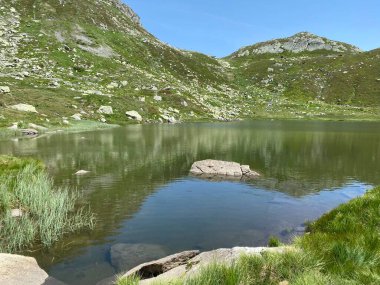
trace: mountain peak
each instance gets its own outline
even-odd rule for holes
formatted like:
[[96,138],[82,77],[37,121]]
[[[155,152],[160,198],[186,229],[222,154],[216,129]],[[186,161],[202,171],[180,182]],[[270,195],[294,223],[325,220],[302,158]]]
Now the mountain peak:
[[237,52],[233,54],[233,57],[242,57],[257,54],[277,54],[287,52],[296,53],[307,52],[311,52],[315,51],[322,50],[341,53],[358,53],[362,51],[359,48],[355,46],[341,42],[335,41],[313,34],[309,32],[301,32],[289,37],[280,39],[276,39],[269,41],[255,44],[255,45],[246,47],[241,49]]

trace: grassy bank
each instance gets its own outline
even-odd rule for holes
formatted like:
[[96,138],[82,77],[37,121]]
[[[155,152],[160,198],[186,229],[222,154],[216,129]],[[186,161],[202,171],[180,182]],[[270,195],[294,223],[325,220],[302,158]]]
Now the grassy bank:
[[[47,174],[42,163],[32,159],[24,159],[0,155],[0,252],[6,252],[13,253],[32,246],[38,244],[45,246],[49,246],[66,233],[73,232],[80,229],[93,227],[94,218],[87,207],[77,207],[78,194],[66,188],[57,188]],[[12,216],[12,210],[21,210],[22,215],[17,217]]]
[[[238,285],[242,284],[273,285],[327,285],[380,284],[380,186],[369,192],[365,195],[340,206],[309,225],[308,233],[294,241],[294,250],[282,254],[266,253],[262,257],[254,256],[242,256],[234,266],[230,267],[219,264],[214,264],[201,270],[200,274],[188,280],[177,280],[169,281],[165,284],[178,284],[193,285],[197,284],[210,285]],[[117,285],[132,285],[139,283],[139,277],[120,278]]]

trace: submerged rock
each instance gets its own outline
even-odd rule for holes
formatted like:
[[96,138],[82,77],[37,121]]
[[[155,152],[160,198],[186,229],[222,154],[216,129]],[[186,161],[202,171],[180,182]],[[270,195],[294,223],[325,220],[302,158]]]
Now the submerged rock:
[[254,171],[252,171],[248,165],[241,165],[238,163],[225,161],[213,160],[207,159],[209,160],[198,161],[193,164],[189,172],[194,175],[210,178],[215,177],[238,178],[238,179],[245,178],[253,178],[258,177],[261,175]]
[[111,259],[111,263],[114,268],[119,272],[128,270],[142,263],[160,258],[167,254],[163,247],[159,245],[149,244],[126,244],[120,243],[112,246],[110,251]]
[[0,284],[5,285],[39,285],[43,284],[56,285],[63,285],[65,284],[51,277],[49,277],[47,273],[39,267],[35,259],[31,257],[27,257],[18,255],[6,254],[0,253]]

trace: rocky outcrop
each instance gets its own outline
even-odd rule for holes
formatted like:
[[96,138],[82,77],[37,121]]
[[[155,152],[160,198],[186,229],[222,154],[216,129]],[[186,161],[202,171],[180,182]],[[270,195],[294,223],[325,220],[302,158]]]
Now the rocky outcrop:
[[128,271],[124,276],[125,277],[133,275],[137,275],[141,277],[142,281],[139,283],[143,285],[156,284],[167,284],[172,280],[180,278],[184,280],[188,279],[197,275],[202,268],[215,263],[230,266],[235,262],[243,255],[254,255],[261,256],[261,254],[265,252],[282,253],[289,250],[295,250],[290,247],[268,248],[260,247],[256,248],[242,247],[236,247],[231,249],[219,249],[207,252],[187,251],[169,256],[161,259],[140,265]]
[[290,37],[261,43],[254,45],[250,47],[244,48],[237,52],[235,56],[240,57],[244,57],[248,56],[252,54],[265,54],[267,53],[274,54],[286,52],[298,53],[305,52],[310,52],[318,50],[324,50],[336,52],[343,52],[357,53],[362,51],[354,46],[339,42],[330,40],[307,32],[302,32]]
[[214,160],[209,159],[195,162],[190,169],[190,173],[194,175],[206,178],[211,178],[215,177],[224,178],[232,178],[237,179],[248,178],[252,178],[259,177],[260,174],[250,169],[250,166],[246,165],[240,165],[239,163],[233,162]]
[[17,255],[7,254],[0,253],[0,284],[5,285],[63,285],[65,284],[51,277],[49,277],[47,273],[39,267],[35,259],[34,258]]
[[125,15],[134,23],[138,25],[141,25],[140,21],[140,17],[128,6],[123,3],[119,0],[109,0]]

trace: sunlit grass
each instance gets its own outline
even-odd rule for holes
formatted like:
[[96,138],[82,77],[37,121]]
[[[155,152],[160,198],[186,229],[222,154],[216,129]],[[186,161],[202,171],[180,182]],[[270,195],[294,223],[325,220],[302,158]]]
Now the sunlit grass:
[[[76,208],[76,204],[79,198],[77,193],[67,188],[58,188],[54,186],[52,179],[50,179],[40,163],[29,159],[26,160],[7,157],[1,157],[0,162],[2,169],[0,173],[0,223],[1,227],[0,236],[0,251],[5,252],[16,252],[38,243],[48,247],[66,233],[73,232],[83,228],[92,228],[94,224],[94,218],[88,207],[82,207]],[[24,214],[20,217],[11,217],[11,209],[20,209]],[[5,161],[8,161],[8,168],[4,167]]]

